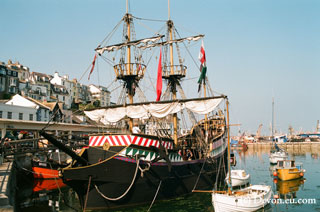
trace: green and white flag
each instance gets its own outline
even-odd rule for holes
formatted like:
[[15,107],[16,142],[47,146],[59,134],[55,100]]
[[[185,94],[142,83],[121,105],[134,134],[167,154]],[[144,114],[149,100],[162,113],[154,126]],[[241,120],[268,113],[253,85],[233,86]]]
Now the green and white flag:
[[202,44],[201,46],[199,55],[199,59],[201,63],[200,68],[200,72],[201,72],[198,82],[199,86],[198,88],[198,92],[200,92],[200,90],[202,82],[206,83],[205,82],[207,68],[206,65],[206,59],[204,47],[203,42],[202,40]]

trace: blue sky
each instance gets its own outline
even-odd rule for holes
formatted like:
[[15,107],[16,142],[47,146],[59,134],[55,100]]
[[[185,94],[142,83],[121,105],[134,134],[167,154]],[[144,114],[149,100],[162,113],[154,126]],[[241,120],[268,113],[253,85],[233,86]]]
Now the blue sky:
[[[270,134],[272,96],[275,100],[275,124],[278,131],[287,132],[290,124],[296,130],[315,131],[316,121],[320,119],[319,105],[320,77],[320,0],[204,0],[200,1],[182,0],[171,0],[171,18],[180,32],[185,36],[205,33],[204,43],[207,56],[208,76],[213,90],[228,95],[230,103],[231,123],[241,123],[240,130],[255,133],[259,124],[263,124],[263,134]],[[91,63],[94,55],[94,49],[116,25],[125,13],[125,0],[27,0],[0,0],[0,61],[17,60],[34,71],[52,74],[57,70],[61,75],[67,74],[72,78],[80,78]],[[129,12],[138,17],[163,20],[168,18],[166,0],[130,0]],[[108,70],[94,71],[91,82],[87,82],[87,75],[82,79],[83,84],[96,83],[106,86],[112,81]],[[152,36],[164,23],[144,22],[134,26],[143,28],[136,37]],[[196,94],[197,86],[195,81],[183,84],[187,85],[186,94]],[[191,46],[191,52],[196,59],[201,43]],[[198,76],[198,70],[191,66],[188,70],[190,78]],[[156,67],[156,54],[149,65]],[[144,23],[150,27],[144,28]]]

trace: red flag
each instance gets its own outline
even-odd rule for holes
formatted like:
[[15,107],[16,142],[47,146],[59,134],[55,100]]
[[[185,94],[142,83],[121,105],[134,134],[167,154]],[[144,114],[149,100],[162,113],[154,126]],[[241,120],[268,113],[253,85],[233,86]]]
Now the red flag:
[[158,68],[157,81],[157,85],[156,89],[157,93],[157,97],[156,101],[159,101],[161,96],[162,90],[162,69],[161,54],[161,48],[160,50],[160,54]]
[[96,59],[96,55],[95,53],[94,59],[92,63],[92,67],[89,74],[88,79],[89,80],[90,80],[90,76],[92,73],[95,66]]

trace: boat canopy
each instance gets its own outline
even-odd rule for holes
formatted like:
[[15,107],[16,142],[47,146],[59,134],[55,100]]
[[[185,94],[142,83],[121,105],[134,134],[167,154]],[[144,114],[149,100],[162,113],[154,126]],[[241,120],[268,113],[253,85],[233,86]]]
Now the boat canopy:
[[177,113],[184,109],[188,109],[193,112],[202,115],[207,114],[215,110],[226,96],[222,96],[220,97],[212,97],[195,99],[183,100],[177,100],[157,102],[152,102],[140,103],[102,108],[89,111],[85,111],[85,114],[91,119],[97,122],[100,122],[104,124],[108,124],[117,122],[124,118],[133,118],[146,119],[151,117],[162,118],[167,116],[173,114]]

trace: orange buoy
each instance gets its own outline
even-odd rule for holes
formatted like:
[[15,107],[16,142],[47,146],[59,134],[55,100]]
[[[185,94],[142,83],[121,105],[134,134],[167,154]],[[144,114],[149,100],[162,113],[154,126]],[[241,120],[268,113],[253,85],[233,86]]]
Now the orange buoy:
[[276,177],[273,181],[276,185],[278,181],[278,180]]
[[279,197],[279,195],[275,194],[274,197],[274,199],[278,199]]
[[300,172],[300,176],[303,177],[304,175],[304,173],[302,172]]
[[274,171],[273,174],[273,176],[277,177],[276,176],[278,175],[276,171]]

